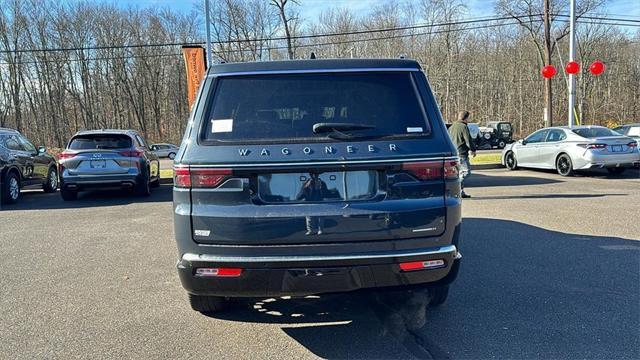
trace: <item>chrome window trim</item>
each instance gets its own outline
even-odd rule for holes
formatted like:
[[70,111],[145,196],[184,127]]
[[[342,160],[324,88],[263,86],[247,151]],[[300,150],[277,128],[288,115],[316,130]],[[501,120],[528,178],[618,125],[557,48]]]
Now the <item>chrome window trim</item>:
[[222,164],[200,165],[178,164],[173,165],[176,168],[190,167],[193,168],[211,168],[230,167],[234,168],[253,167],[276,166],[304,166],[327,165],[369,164],[382,163],[398,163],[424,161],[438,161],[455,160],[459,161],[459,157],[455,156],[451,156],[449,157],[434,157],[412,158],[375,159],[371,160],[354,160],[332,161],[310,161],[288,162],[266,162],[244,163],[228,163]]
[[243,75],[259,75],[282,74],[295,74],[318,73],[332,73],[355,72],[420,72],[422,69],[414,68],[345,68],[343,69],[311,69],[289,70],[275,70],[253,71],[238,72],[216,73],[207,75],[207,78],[212,77],[242,76]]
[[418,251],[401,251],[392,253],[374,254],[340,255],[310,256],[258,256],[254,257],[236,256],[224,256],[205,254],[201,254],[185,253],[182,257],[182,261],[197,262],[216,262],[225,263],[225,262],[236,263],[287,262],[314,261],[353,260],[378,259],[404,257],[423,256],[445,254],[453,253],[455,258],[458,258],[458,253],[455,245],[448,245],[441,247]]

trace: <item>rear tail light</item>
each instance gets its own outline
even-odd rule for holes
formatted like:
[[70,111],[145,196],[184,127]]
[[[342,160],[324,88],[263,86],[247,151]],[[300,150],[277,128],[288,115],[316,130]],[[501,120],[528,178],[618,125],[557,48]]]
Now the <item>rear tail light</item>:
[[638,147],[638,143],[634,141],[635,142],[631,142],[627,144],[628,147],[633,148]]
[[431,269],[440,268],[445,266],[444,260],[440,259],[434,260],[421,261],[409,262],[405,262],[399,264],[401,271],[405,272],[408,271],[414,271],[418,270]]
[[458,161],[454,160],[447,160],[443,162],[441,161],[406,163],[402,164],[402,169],[407,171],[420,180],[452,179],[458,179]]
[[141,157],[144,153],[144,151],[138,150],[132,150],[130,151],[125,151],[119,152],[120,155],[126,157]]
[[197,268],[195,275],[197,277],[239,277],[242,273],[243,270],[239,268]]
[[59,160],[67,159],[75,157],[77,154],[75,153],[67,152],[63,152],[59,154]]
[[214,188],[218,186],[233,173],[231,169],[195,169],[176,167],[174,170],[174,183],[176,187],[193,188]]
[[578,144],[578,146],[579,146],[586,149],[602,149],[606,148],[606,144]]

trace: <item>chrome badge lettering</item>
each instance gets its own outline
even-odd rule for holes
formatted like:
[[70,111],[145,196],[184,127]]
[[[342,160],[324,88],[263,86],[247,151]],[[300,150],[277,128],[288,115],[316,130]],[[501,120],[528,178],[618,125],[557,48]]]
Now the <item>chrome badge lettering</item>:
[[[332,146],[326,145],[323,150],[321,149],[315,149],[309,146],[306,146],[301,149],[302,154],[309,155],[313,154],[317,151],[332,155],[342,153],[352,154],[360,151],[364,151],[372,153],[376,153],[384,150],[384,146],[380,147],[372,144],[368,144],[361,147],[352,145],[345,145],[343,149]],[[271,156],[271,153],[274,149],[263,148],[256,150],[262,156]],[[242,148],[237,150],[240,156],[247,156],[252,153],[252,150],[248,148]],[[284,147],[279,150],[282,155],[290,155],[294,152],[288,147]],[[396,144],[390,143],[388,146],[388,151],[392,152],[396,152],[397,148]]]

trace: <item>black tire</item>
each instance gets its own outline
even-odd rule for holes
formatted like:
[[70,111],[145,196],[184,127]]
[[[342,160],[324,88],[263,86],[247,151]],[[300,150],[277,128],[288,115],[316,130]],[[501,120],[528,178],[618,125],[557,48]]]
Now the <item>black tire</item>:
[[1,194],[0,195],[2,202],[2,204],[13,204],[17,202],[20,196],[20,180],[18,174],[14,171],[10,171],[6,176],[2,183],[2,187],[0,190]]
[[78,192],[76,191],[72,191],[67,189],[61,188],[60,191],[61,196],[64,201],[72,201],[77,200],[78,196]]
[[210,313],[220,312],[228,308],[229,303],[228,299],[223,297],[211,296],[202,296],[198,295],[188,294],[190,304],[192,309],[201,313],[207,314]]
[[149,171],[147,171],[147,173],[140,182],[136,184],[135,191],[136,194],[140,196],[150,196],[151,192],[151,186],[150,182]]
[[55,167],[51,167],[48,172],[48,174],[44,184],[43,185],[43,189],[45,193],[52,193],[56,191],[57,191],[58,185],[58,175],[57,171]]
[[445,286],[433,287],[429,287],[429,293],[430,299],[429,306],[436,307],[442,305],[446,300],[448,296],[449,289],[449,285],[443,285]]
[[561,154],[556,160],[556,169],[559,175],[567,177],[574,175],[574,171],[571,159],[568,154]]
[[174,159],[176,154],[172,152],[168,154],[168,158],[172,160]]
[[498,143],[498,145],[497,145],[499,149],[505,149],[503,148],[507,145],[506,144],[504,140],[500,140]]
[[505,166],[510,170],[514,170],[518,169],[517,160],[514,153],[511,151],[509,151],[505,156]]
[[616,168],[607,168],[607,171],[612,175],[620,175],[624,173],[626,169],[627,168],[622,168],[618,167]]

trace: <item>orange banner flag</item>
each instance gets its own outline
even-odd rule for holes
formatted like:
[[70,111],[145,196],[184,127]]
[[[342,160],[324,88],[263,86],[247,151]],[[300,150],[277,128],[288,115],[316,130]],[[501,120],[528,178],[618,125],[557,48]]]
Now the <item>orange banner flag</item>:
[[205,49],[199,46],[183,46],[182,49],[185,63],[187,79],[187,91],[189,107],[190,109],[195,101],[199,86],[204,78],[206,72]]

